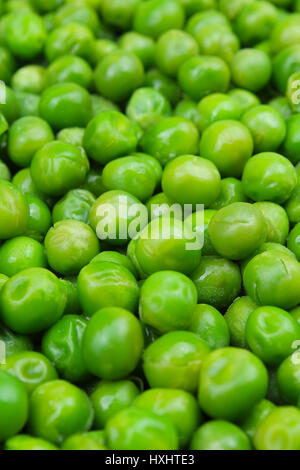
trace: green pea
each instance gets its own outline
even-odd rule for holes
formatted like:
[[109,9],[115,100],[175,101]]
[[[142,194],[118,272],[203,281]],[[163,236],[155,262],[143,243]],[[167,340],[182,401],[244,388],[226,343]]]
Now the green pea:
[[259,425],[268,415],[274,408],[275,410],[275,406],[270,400],[263,399],[254,406],[249,412],[245,418],[242,422],[241,427],[247,435],[253,444],[254,436]]
[[45,248],[49,264],[54,271],[64,275],[72,275],[76,274],[99,252],[100,246],[97,236],[87,224],[76,220],[63,220],[55,224],[48,232],[45,239]]
[[291,231],[288,238],[288,247],[296,256],[299,262],[300,257],[299,244],[299,233],[300,225],[298,222],[297,224]]
[[233,120],[239,120],[242,114],[242,110],[238,102],[229,96],[225,94],[219,93],[215,93],[206,97],[201,100],[198,106],[199,114],[199,127],[202,132],[210,125],[215,122],[220,121],[232,119]]
[[295,13],[291,13],[285,18],[281,21],[276,24],[271,34],[270,38],[272,50],[273,54],[276,54],[287,48],[300,42],[299,29],[300,19],[299,14]]
[[162,180],[162,188],[167,197],[176,202],[182,204],[191,204],[195,207],[197,203],[208,206],[216,200],[220,192],[220,175],[216,167],[212,162],[200,157],[189,155],[181,156],[171,160],[166,167],[163,173]]
[[138,275],[137,271],[135,267],[131,261],[127,256],[117,252],[113,251],[105,251],[100,253],[93,258],[90,263],[107,262],[112,262],[121,265],[126,268],[136,277],[138,277]]
[[16,90],[15,95],[17,104],[19,111],[19,116],[17,117],[34,116],[38,117],[39,115],[39,110],[40,96],[35,94],[20,91]]
[[51,362],[43,354],[33,351],[20,351],[9,356],[6,361],[5,365],[0,367],[21,381],[22,382],[28,393],[32,393],[35,388],[41,384],[57,379],[57,373]]
[[281,406],[271,411],[268,415],[259,425],[254,436],[254,441],[255,449],[260,450],[299,450],[300,446],[299,436],[300,424],[300,412],[298,408],[290,406],[285,407]]
[[246,203],[241,203],[237,202],[229,205],[219,210],[213,217],[209,225],[209,233],[210,239],[214,247],[219,254],[224,257],[235,260],[239,260],[247,257],[261,245],[266,239],[266,226],[261,212],[253,205]]
[[183,6],[187,15],[189,16],[193,14],[203,10],[215,8],[216,4],[215,0],[179,0],[180,2]]
[[229,333],[229,329],[227,325],[226,321],[222,315],[218,310],[211,306],[206,304],[198,304],[195,309],[192,316],[189,328],[189,330],[198,335],[202,339],[206,341],[212,349],[216,349],[224,347],[229,346],[230,337]]
[[287,214],[285,210],[280,206],[276,204],[269,202],[258,202],[254,204],[262,213],[267,227],[267,242],[285,244],[289,231],[289,222]]
[[143,369],[148,382],[151,388],[165,388],[178,389],[193,393],[196,391],[199,377],[199,373],[204,359],[210,351],[209,345],[195,334],[187,331],[174,331],[163,335],[147,347],[143,355]]
[[127,30],[131,28],[134,15],[136,10],[141,2],[141,0],[130,0],[125,4],[120,0],[102,0],[100,7],[103,18],[106,23],[118,29],[123,30]]
[[0,229],[0,239],[6,239],[21,235],[25,232],[28,223],[29,213],[29,208],[26,199],[18,188],[10,182],[4,180],[0,180],[0,217],[2,223]]
[[[282,96],[283,97],[279,96],[279,97],[274,98],[268,102],[268,105],[272,107],[278,111],[282,116],[284,120],[287,121],[291,116],[292,115],[292,111],[291,107],[287,98]],[[286,122],[286,126],[288,125],[287,122]],[[287,131],[288,133],[288,129],[286,129]]]
[[84,182],[87,173],[89,169],[89,163],[84,149],[62,141],[54,141],[45,145],[36,152],[32,160],[30,170],[33,181],[40,191],[50,196],[62,196],[69,190],[77,187]]
[[92,49],[90,53],[89,60],[93,65],[97,65],[105,56],[109,55],[113,52],[114,52],[118,49],[118,45],[112,40],[110,39],[106,39],[102,38],[104,39],[98,39],[94,41],[92,45]]
[[0,272],[10,277],[25,269],[33,267],[40,267],[44,268],[47,267],[47,259],[44,251],[44,247],[37,241],[27,237],[15,237],[10,240],[7,240],[0,248]]
[[[30,334],[42,331],[48,328],[58,320],[63,313],[65,307],[66,301],[65,293],[57,277],[51,272],[43,268],[30,268],[20,272],[9,279],[5,284],[2,290],[0,299],[1,309],[1,318],[7,326],[17,333],[26,334]],[[37,284],[39,287],[38,291],[36,288]]]
[[258,106],[260,103],[260,99],[253,93],[247,90],[236,88],[234,88],[228,92],[228,95],[237,101],[241,109],[241,113],[243,114],[247,111],[253,107]]
[[28,60],[33,59],[40,54],[44,46],[46,39],[46,30],[42,19],[37,15],[33,13],[24,11],[19,11],[11,14],[9,16],[6,23],[5,33],[6,33],[5,37],[6,45],[14,55],[21,59]]
[[104,111],[93,118],[86,128],[83,141],[83,145],[89,157],[103,165],[116,158],[127,155],[136,150],[138,140],[135,126],[133,124],[126,116],[116,111]]
[[[297,348],[294,348],[295,353],[285,358],[278,368],[277,373],[277,381],[280,394],[285,403],[297,405],[299,399],[300,387],[300,373],[299,362],[297,359]],[[295,343],[292,347],[296,345],[297,341]],[[292,318],[296,321],[294,317]]]
[[275,6],[266,1],[261,1],[258,3],[254,2],[246,3],[241,9],[234,21],[234,27],[243,45],[253,45],[269,37],[277,21],[278,13]]
[[6,164],[1,159],[0,162],[0,179],[3,180],[10,181],[11,179],[11,174],[10,170]]
[[29,208],[29,218],[25,235],[30,237],[38,241],[42,241],[45,235],[49,229],[51,225],[51,213],[46,203],[39,198],[33,195],[27,194],[25,195]]
[[28,414],[28,399],[26,390],[21,382],[6,371],[0,370],[0,388],[1,386],[0,405],[1,420],[0,429],[0,440],[2,441],[11,437],[18,433],[24,426],[27,420]]
[[198,398],[201,409],[212,418],[234,421],[239,419],[246,413],[259,401],[264,398],[267,391],[268,379],[267,370],[259,358],[247,350],[230,347],[219,349],[213,351],[205,357],[200,371]]
[[195,284],[198,292],[198,299],[199,303],[206,303],[218,309],[223,309],[228,307],[237,296],[239,294],[241,287],[241,277],[239,267],[229,260],[213,256],[204,256],[200,261],[199,265],[192,274],[191,278]]
[[216,30],[221,27],[228,27],[230,30],[230,25],[225,15],[219,11],[215,9],[208,9],[208,11],[204,11],[196,12],[188,21],[185,28],[188,33],[195,37],[200,33],[202,29],[208,26],[214,26]]
[[67,450],[71,451],[78,450],[93,450],[91,451],[100,450],[107,450],[105,443],[105,438],[104,431],[89,431],[91,432],[73,434],[65,440],[61,446],[61,450]]
[[44,67],[36,65],[29,65],[23,67],[16,71],[12,78],[11,83],[13,89],[38,95],[44,91],[48,84],[48,78],[46,70]]
[[29,166],[35,153],[46,144],[54,140],[54,135],[51,128],[47,122],[40,118],[32,116],[33,117],[28,116],[16,120],[10,128],[8,135],[8,152],[12,161],[19,166],[24,167]]
[[247,348],[246,337],[246,324],[248,319],[250,315],[258,306],[250,297],[243,296],[245,297],[237,297],[227,310],[224,316],[224,318],[228,326],[230,334],[230,345],[241,348]]
[[45,355],[54,365],[60,376],[64,379],[75,383],[84,381],[90,377],[83,359],[82,348],[82,339],[88,322],[82,317],[78,315],[65,315],[44,334],[42,341],[42,350]]
[[129,31],[121,36],[119,40],[119,44],[120,48],[128,52],[134,53],[140,60],[145,68],[146,69],[154,64],[155,48],[155,41],[151,37],[131,31]]
[[[140,323],[133,314],[123,308],[109,307],[96,312],[88,323],[83,336],[83,346],[82,344],[83,357],[88,370],[94,375],[101,378],[109,380],[116,380],[121,379],[127,376],[135,369],[141,357],[144,344],[142,328]],[[99,361],[100,356],[106,357],[105,362]]]
[[129,101],[126,110],[127,115],[130,119],[138,124],[141,128],[145,130],[152,126],[162,119],[171,115],[171,106],[165,97],[158,91],[149,87],[141,88],[134,92]]
[[88,60],[89,57],[93,48],[94,38],[93,34],[89,28],[83,25],[76,23],[64,25],[56,28],[51,31],[47,38],[45,46],[45,55],[49,63],[62,56],[69,55],[75,55]]
[[66,295],[66,303],[64,311],[64,315],[68,315],[73,314],[73,315],[81,313],[81,309],[79,303],[77,287],[77,279],[74,277],[69,277],[64,279],[60,279],[60,281],[65,291]]
[[243,115],[242,120],[243,124],[247,126],[252,135],[254,143],[254,149],[255,153],[276,151],[282,143],[286,134],[286,126],[284,120],[278,111],[270,106],[265,105],[262,105],[252,108]]
[[240,177],[247,162],[251,156],[253,151],[253,140],[249,131],[245,125],[237,121],[230,120],[226,120],[213,123],[205,130],[200,141],[200,152],[201,156],[210,160],[215,164],[223,177]]
[[178,435],[173,425],[169,420],[150,411],[133,407],[122,411],[114,416],[108,423],[106,427],[107,442],[110,449],[119,450],[177,450],[179,445],[178,439]]
[[246,329],[246,340],[250,348],[256,356],[260,357],[264,363],[270,366],[277,366],[293,352],[293,344],[300,336],[300,330],[299,325],[295,319],[288,313],[281,309],[274,307],[260,307],[253,311],[247,320]]
[[157,69],[151,69],[146,73],[145,78],[145,86],[154,88],[162,94],[172,105],[176,105],[180,98],[181,91],[175,80],[163,74]]
[[109,420],[115,415],[124,409],[129,408],[139,394],[139,391],[137,387],[132,381],[126,380],[121,380],[116,382],[112,382],[101,380],[97,385],[90,397],[92,403],[95,411],[94,426],[98,429],[104,428]]
[[295,169],[288,159],[276,153],[268,152],[264,152],[256,155],[248,161],[244,169],[242,180],[244,192],[250,198],[255,201],[268,201],[281,204],[288,200],[297,184],[297,177]]
[[230,422],[218,420],[214,420],[206,423],[197,430],[194,435],[191,444],[191,449],[195,450],[251,450],[251,446],[247,435],[238,427]]
[[214,210],[218,210],[222,208],[237,202],[242,202],[244,203],[248,201],[244,193],[243,188],[241,181],[235,178],[225,178],[221,180],[221,191],[219,196],[211,205],[210,203],[210,208]]
[[146,131],[142,140],[142,145],[144,152],[153,156],[159,160],[162,165],[166,165],[171,159],[181,155],[194,155],[197,153],[199,134],[195,125],[190,121],[184,118],[174,116],[158,122]]
[[169,419],[176,429],[178,433],[180,448],[185,447],[189,442],[201,419],[201,413],[196,400],[192,395],[183,390],[169,389],[151,389],[153,390],[148,390],[138,396],[134,402],[134,406],[140,409],[149,410],[157,415]]
[[92,116],[92,102],[89,93],[82,87],[74,83],[58,83],[46,89],[41,96],[41,100],[39,106],[40,114],[54,129],[59,130],[68,127],[83,127],[88,123]]
[[200,128],[200,114],[197,105],[193,101],[186,99],[180,101],[177,105],[174,110],[174,115],[177,116],[185,118],[191,121],[195,124],[197,128]]
[[135,312],[137,307],[139,294],[139,288],[136,280],[134,276],[128,269],[121,265],[111,262],[98,262],[92,263],[84,267],[79,274],[78,279],[78,290],[79,300],[84,312],[89,316],[93,315],[100,309],[107,307],[120,307]]
[[0,103],[0,111],[9,124],[11,124],[17,119],[20,117],[21,107],[18,100],[17,95],[12,89],[7,86],[3,86],[5,87],[2,87],[1,93],[5,93],[5,100],[2,99]]
[[152,274],[144,283],[141,290],[139,305],[139,313],[141,321],[163,333],[174,330],[183,330],[188,328],[190,324],[193,312],[197,303],[197,291],[195,286],[191,280],[184,275],[180,273],[169,271],[163,271]]
[[[11,330],[0,324],[0,337],[1,341],[5,344],[5,353],[7,358],[16,353],[23,351],[29,351],[33,349],[32,343],[29,337],[15,334]],[[4,279],[4,275],[0,275],[0,292],[8,278]]]
[[84,189],[75,189],[70,191],[61,199],[56,203],[53,209],[52,215],[54,224],[59,221],[68,219],[77,220],[85,223],[89,223],[90,218],[90,214],[91,208],[94,203],[96,199],[94,195],[91,192]]
[[158,271],[169,270],[178,271],[184,274],[189,275],[198,265],[200,260],[201,254],[200,244],[197,235],[191,231],[189,225],[185,225],[181,220],[166,216],[153,219],[132,242],[133,244],[128,251],[129,256],[134,263],[136,262],[140,270],[148,275],[152,274]]
[[178,72],[178,81],[183,91],[194,101],[198,101],[205,96],[219,91],[221,93],[226,92],[229,86],[230,78],[230,71],[226,63],[221,58],[213,56],[206,56],[201,56],[192,57],[182,64]]
[[243,278],[245,288],[247,292],[255,302],[261,305],[267,305],[285,309],[291,309],[300,303],[300,294],[297,286],[300,279],[300,264],[290,255],[274,251],[267,251],[256,256],[248,263],[245,269]]
[[121,102],[129,98],[132,92],[143,84],[144,78],[144,69],[142,63],[135,54],[121,50],[114,52],[108,56],[104,57],[97,66],[94,73],[94,81],[97,91],[106,98],[116,102]]
[[100,170],[94,169],[90,169],[87,174],[86,178],[81,188],[91,193],[96,197],[98,197],[105,192],[105,189],[102,182],[102,176]]
[[270,80],[272,71],[272,64],[270,59],[263,51],[256,49],[241,49],[233,58],[231,65],[232,80],[236,86],[254,92],[261,90]]
[[219,0],[219,7],[220,11],[224,13],[230,20],[234,20],[240,12],[244,5],[245,5],[252,2],[252,0]]
[[100,24],[99,18],[97,12],[90,6],[86,4],[81,4],[78,2],[75,6],[72,3],[61,6],[57,11],[55,15],[54,24],[55,26],[59,26],[71,24],[75,23],[78,24],[82,24],[89,28],[93,33],[97,34]]
[[29,435],[21,434],[12,437],[5,442],[5,450],[19,450],[23,451],[27,450],[32,451],[45,451],[58,450],[58,448],[49,442],[43,439],[36,438]]
[[66,82],[70,82],[75,83],[81,86],[81,87],[89,89],[90,88],[93,76],[93,72],[89,64],[85,60],[80,57],[70,55],[68,56],[63,56],[58,58],[51,63],[47,70],[48,81],[50,86],[59,83]]
[[296,114],[287,119],[286,124],[286,135],[282,145],[282,149],[285,156],[294,164],[298,163],[299,161],[300,137],[298,124],[299,125],[300,120],[299,119],[299,114]]
[[16,67],[16,63],[13,55],[10,51],[10,50],[3,46],[1,46],[0,49],[0,80],[1,80],[6,83],[10,83],[10,81],[15,71]]
[[67,437],[78,432],[86,432],[91,426],[93,418],[93,409],[86,393],[72,384],[62,380],[54,380],[38,386],[31,395],[29,403],[29,429],[33,435],[48,440],[57,445],[62,443]]
[[300,69],[300,44],[296,44],[288,47],[284,49],[275,56],[273,60],[273,80],[276,87],[281,94],[285,95],[288,82],[289,79],[292,74]]
[[184,10],[178,2],[171,0],[149,0],[148,4],[141,1],[136,10],[133,21],[133,29],[138,32],[152,37],[155,39],[159,37],[164,32],[171,29],[182,29],[185,19],[185,15]]
[[229,29],[227,25],[218,25],[218,27],[213,24],[208,24],[195,33],[195,38],[199,46],[200,53],[204,55],[210,55],[219,57],[224,60],[227,64],[231,63],[235,55],[240,49],[240,42],[238,37]]

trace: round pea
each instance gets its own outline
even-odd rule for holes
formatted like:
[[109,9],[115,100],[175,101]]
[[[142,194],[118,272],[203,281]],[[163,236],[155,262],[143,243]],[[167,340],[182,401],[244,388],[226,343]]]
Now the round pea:
[[206,341],[212,349],[216,349],[229,346],[230,338],[229,329],[223,315],[218,310],[211,306],[206,304],[198,304],[194,310],[190,323],[189,330],[198,335],[202,339]]
[[0,397],[0,411],[1,415],[0,434],[0,440],[2,441],[11,437],[18,433],[24,426],[27,420],[28,414],[28,399],[26,390],[21,382],[6,371],[0,370],[0,386],[1,390]]
[[28,223],[29,215],[29,209],[27,201],[19,189],[13,184],[4,180],[0,180],[0,216],[1,220],[0,233],[0,239],[6,239],[21,235],[25,232]]
[[204,424],[198,429],[194,435],[191,444],[191,449],[194,450],[245,450],[251,450],[251,446],[247,436],[238,426],[226,421],[214,420]]
[[265,52],[257,49],[243,49],[236,53],[232,60],[231,65],[232,80],[236,86],[252,92],[257,92],[267,85],[271,77],[272,69],[272,64],[270,59]]
[[254,441],[255,449],[260,450],[299,450],[300,446],[300,442],[299,438],[300,432],[300,411],[298,408],[290,406],[286,407],[281,406],[274,409],[268,415],[259,425],[254,436]]
[[44,248],[38,241],[28,237],[15,237],[6,241],[0,248],[0,272],[10,277],[25,269],[36,267],[46,268],[48,264]]

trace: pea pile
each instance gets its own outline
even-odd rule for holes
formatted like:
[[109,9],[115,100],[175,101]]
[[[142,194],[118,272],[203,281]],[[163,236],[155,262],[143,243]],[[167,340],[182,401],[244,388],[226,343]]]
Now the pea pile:
[[[0,448],[8,450],[251,450],[300,450],[300,0],[0,0]],[[181,209],[188,206],[192,210],[183,218]]]

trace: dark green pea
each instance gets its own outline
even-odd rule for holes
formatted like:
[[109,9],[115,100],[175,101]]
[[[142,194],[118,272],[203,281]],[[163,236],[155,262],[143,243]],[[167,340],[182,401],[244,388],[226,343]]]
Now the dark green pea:
[[142,2],[141,0],[130,0],[125,3],[121,0],[102,0],[100,8],[104,21],[108,24],[118,29],[123,30],[127,30],[131,29],[133,20],[136,10]]
[[43,337],[42,342],[42,350],[45,355],[54,365],[60,376],[64,379],[74,383],[85,381],[90,377],[83,359],[82,352],[82,340],[87,324],[87,322],[82,316],[72,314],[74,315],[66,315],[62,318],[47,331]]
[[92,403],[95,411],[94,426],[96,429],[100,429],[104,428],[110,419],[119,412],[131,406],[136,398],[139,394],[139,391],[137,387],[132,381],[126,380],[112,382],[101,380],[97,385],[90,397]]
[[291,75],[295,72],[300,70],[300,44],[295,44],[284,49],[275,56],[273,60],[273,80],[276,87],[281,94],[285,95],[288,82]]
[[293,346],[294,348],[294,353],[287,357],[280,365],[277,370],[277,382],[280,394],[285,403],[297,405],[299,399],[300,387],[300,374],[299,359],[297,351],[297,347],[298,342],[296,340]]
[[[13,332],[8,328],[0,324],[0,339],[5,345],[5,351],[6,359],[13,355],[22,351],[29,351],[33,349],[33,344],[28,336],[18,335]],[[4,282],[0,289],[1,290],[4,285]],[[1,277],[5,277],[2,274]]]
[[212,349],[215,349],[224,347],[229,346],[230,338],[229,329],[225,319],[219,311],[213,307],[209,305],[205,304],[198,304],[195,309],[192,316],[189,328],[189,330],[198,335],[202,339],[206,341]]
[[200,115],[197,104],[192,101],[185,99],[187,100],[183,100],[178,103],[174,110],[174,115],[176,116],[183,117],[193,122],[197,127],[198,128],[200,128]]
[[77,278],[75,277],[67,277],[69,278],[60,279],[60,281],[65,291],[66,295],[66,303],[64,311],[64,315],[75,315],[81,313],[81,308],[79,302],[77,287]]
[[258,306],[250,297],[237,297],[227,310],[224,316],[228,326],[230,334],[230,345],[241,348],[247,348],[246,337],[246,324],[248,319],[250,315]]
[[98,197],[106,191],[106,190],[103,185],[102,178],[102,176],[99,170],[91,169],[90,169],[87,174],[86,178],[81,188],[90,192],[96,197]]

